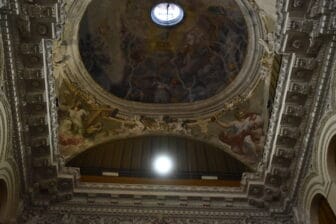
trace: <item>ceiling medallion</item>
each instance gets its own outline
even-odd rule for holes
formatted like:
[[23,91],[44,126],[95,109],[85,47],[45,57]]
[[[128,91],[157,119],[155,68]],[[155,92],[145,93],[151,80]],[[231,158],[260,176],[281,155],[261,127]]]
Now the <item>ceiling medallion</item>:
[[184,17],[184,11],[179,5],[172,3],[159,3],[152,8],[151,13],[151,18],[153,22],[161,26],[172,26],[176,25],[182,21]]

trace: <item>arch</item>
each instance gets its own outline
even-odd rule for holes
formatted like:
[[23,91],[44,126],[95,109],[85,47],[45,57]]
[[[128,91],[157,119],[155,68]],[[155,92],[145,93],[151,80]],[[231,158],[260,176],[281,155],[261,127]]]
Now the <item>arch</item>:
[[327,158],[327,162],[328,172],[330,176],[331,181],[336,182],[336,136],[335,134],[332,138],[328,147]]
[[219,179],[226,180],[241,180],[242,173],[249,170],[245,165],[231,156],[221,149],[209,144],[196,140],[190,138],[166,135],[147,135],[110,141],[86,150],[70,160],[66,165],[81,168],[81,173],[85,175],[100,175],[104,172],[118,172],[120,176],[141,177],[151,178],[155,176],[151,167],[154,159],[161,154],[170,156],[174,162],[174,173],[172,178],[181,179],[198,179],[204,176],[215,176]]
[[9,223],[15,220],[18,206],[19,194],[19,173],[16,162],[13,157],[12,150],[12,129],[13,131],[12,123],[12,119],[10,110],[10,106],[4,94],[0,90],[0,156],[0,198],[1,202],[0,213],[0,220],[4,223]]
[[[18,173],[17,169],[12,167],[16,167],[15,162],[11,159],[7,160],[9,161],[4,161],[0,162],[0,197],[1,201],[0,216],[0,220],[5,222],[3,223],[8,223],[15,220],[17,213],[19,197],[19,180]],[[4,204],[2,200],[6,201]]]
[[313,224],[327,224],[336,223],[336,217],[327,200],[323,195],[319,194],[316,194],[313,200],[310,211],[310,222]]
[[335,157],[334,157],[336,138],[336,116],[335,112],[329,112],[323,118],[317,131],[312,153],[311,158],[311,168],[303,183],[301,192],[299,198],[300,219],[305,223],[312,223],[317,220],[307,220],[313,208],[317,195],[323,196],[328,202],[332,210],[336,213],[336,202],[334,199],[336,196],[336,183],[333,177],[334,173]]
[[6,155],[9,148],[8,144],[9,144],[11,137],[11,120],[9,108],[9,105],[5,98],[4,94],[0,91],[0,131],[1,129],[0,136],[0,161],[5,159],[5,155]]
[[3,220],[4,218],[5,212],[7,205],[7,193],[8,195],[7,185],[5,181],[1,179],[0,180],[0,220]]

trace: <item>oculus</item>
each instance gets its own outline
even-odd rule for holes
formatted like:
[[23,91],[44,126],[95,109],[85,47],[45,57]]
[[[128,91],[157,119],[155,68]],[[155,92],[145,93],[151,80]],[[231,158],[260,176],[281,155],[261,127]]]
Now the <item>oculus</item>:
[[153,22],[161,26],[172,26],[176,25],[182,21],[184,17],[184,12],[182,8],[180,6],[173,3],[161,3],[154,6],[151,11],[151,18]]
[[[247,52],[248,44],[248,30],[244,15],[235,0],[220,1],[216,0],[180,0],[179,5],[171,3],[157,3],[153,0],[124,1],[94,0],[89,5],[80,24],[79,35],[79,49],[84,64],[91,77],[104,89],[120,99],[145,103],[163,104],[190,103],[208,99],[220,93],[232,84],[242,69]],[[172,29],[166,28],[182,19],[184,23],[180,23]]]

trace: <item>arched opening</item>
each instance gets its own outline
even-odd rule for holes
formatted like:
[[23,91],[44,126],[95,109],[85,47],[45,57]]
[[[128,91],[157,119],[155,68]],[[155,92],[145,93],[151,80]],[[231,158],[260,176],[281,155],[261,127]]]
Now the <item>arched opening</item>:
[[330,142],[328,147],[327,162],[328,170],[330,177],[332,181],[336,182],[336,136],[333,136],[332,140]]
[[327,200],[321,195],[316,195],[312,203],[311,210],[311,224],[336,224],[336,217],[331,208]]
[[[87,176],[103,177],[107,175],[117,177],[121,180],[123,178],[131,178],[133,183],[134,178],[138,180],[140,178],[152,181],[167,179],[173,180],[175,184],[179,184],[175,181],[187,180],[194,185],[195,181],[204,180],[208,180],[234,182],[239,186],[241,178],[243,172],[249,171],[248,167],[222,150],[206,143],[188,138],[172,136],[141,136],[139,137],[115,140],[96,146],[80,154],[68,162],[66,166],[76,167],[80,168],[82,177]],[[153,168],[154,161],[162,156],[171,158],[173,165],[172,172],[163,177],[158,175]],[[165,161],[159,163],[164,166]]]
[[1,222],[2,224],[1,220],[5,219],[4,218],[7,205],[7,193],[8,193],[7,189],[7,185],[4,180],[0,180],[0,224]]

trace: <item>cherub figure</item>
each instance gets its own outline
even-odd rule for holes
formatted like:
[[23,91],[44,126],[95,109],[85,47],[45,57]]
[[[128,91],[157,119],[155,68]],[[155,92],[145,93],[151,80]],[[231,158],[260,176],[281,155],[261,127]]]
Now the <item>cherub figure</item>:
[[213,119],[223,130],[219,135],[219,139],[224,143],[230,145],[233,152],[244,155],[248,157],[252,160],[256,160],[257,157],[262,149],[264,143],[263,128],[263,121],[260,115],[254,113],[246,114],[243,112],[239,112],[236,116],[237,120],[232,121],[227,123],[214,118]]

